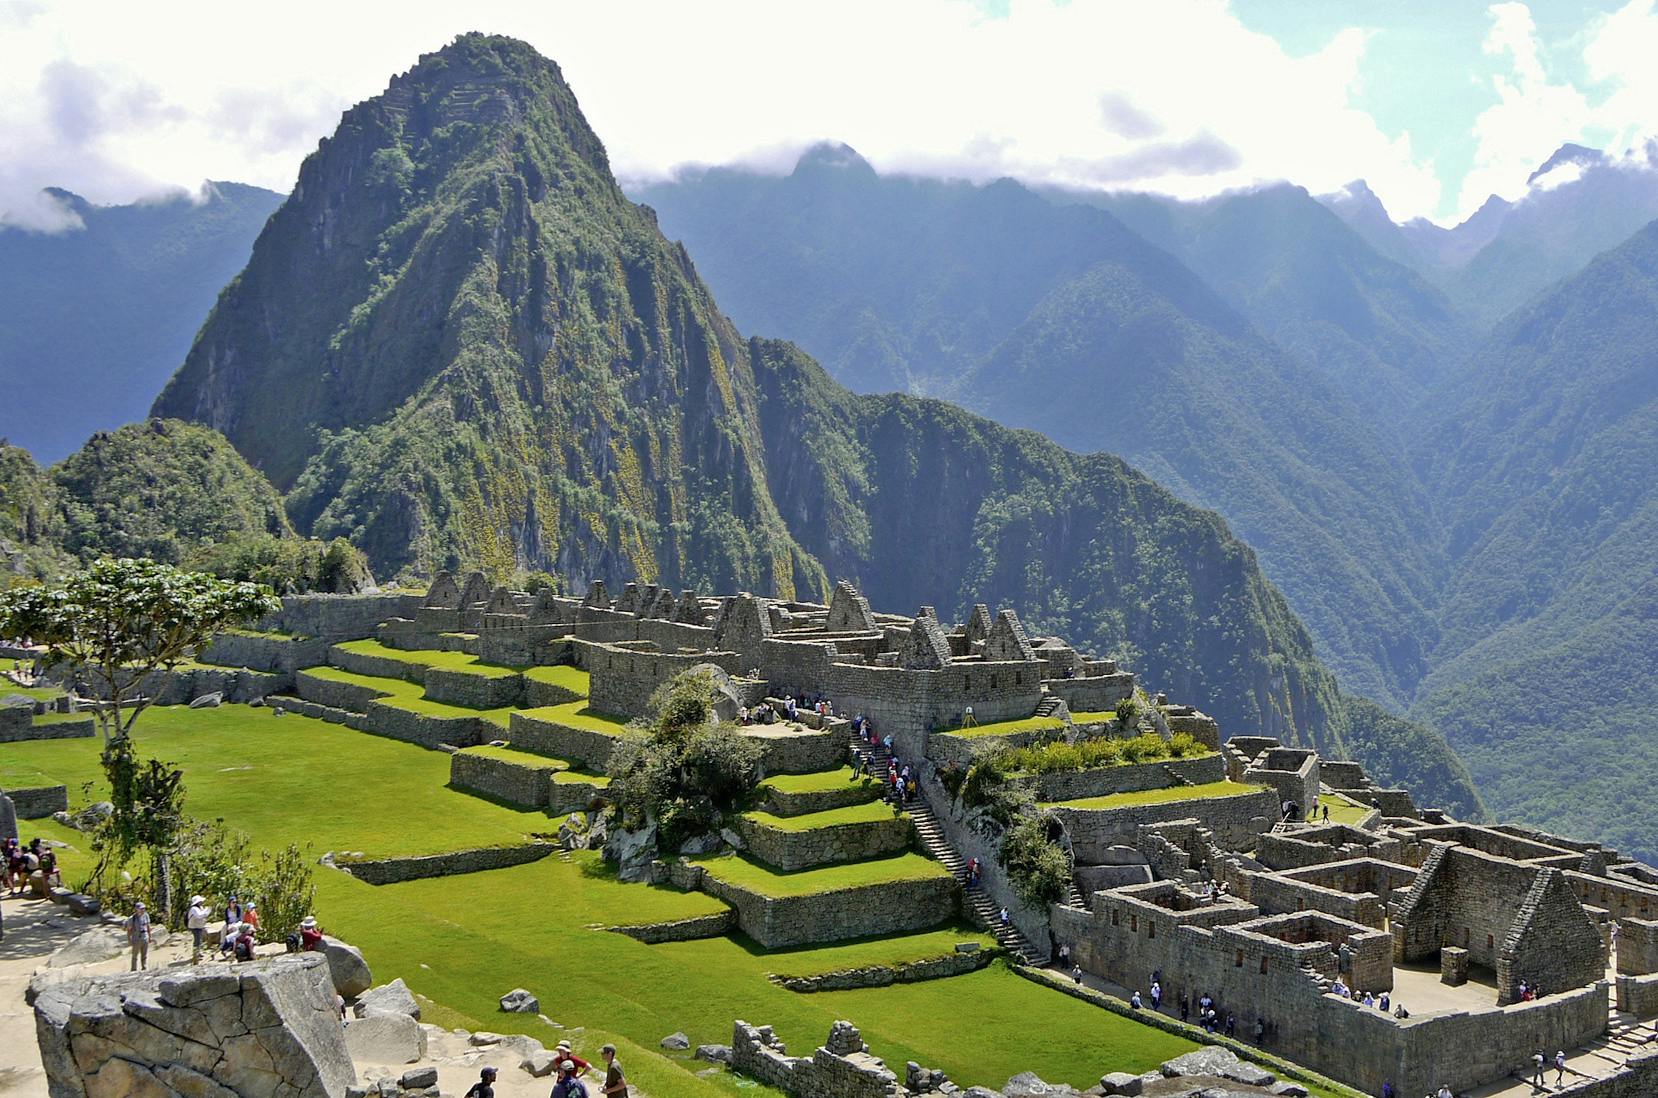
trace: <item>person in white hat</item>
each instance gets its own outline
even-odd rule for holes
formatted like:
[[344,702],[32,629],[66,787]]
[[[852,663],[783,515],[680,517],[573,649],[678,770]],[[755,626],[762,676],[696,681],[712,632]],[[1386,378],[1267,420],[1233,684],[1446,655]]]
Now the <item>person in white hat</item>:
[[572,1063],[572,1078],[577,1078],[590,1072],[592,1066],[590,1062],[574,1054],[569,1040],[565,1039],[560,1041],[556,1047],[554,1054],[557,1061],[566,1061]]
[[192,935],[192,964],[200,964],[206,928],[210,917],[210,911],[203,896],[192,895],[187,913],[186,924]]
[[300,947],[302,951],[315,951],[321,948],[323,935],[314,917],[308,915],[301,921],[299,933],[300,941]]
[[140,901],[135,904],[133,913],[125,920],[124,925],[131,952],[130,972],[147,968],[147,953],[152,937],[151,922],[144,903]]

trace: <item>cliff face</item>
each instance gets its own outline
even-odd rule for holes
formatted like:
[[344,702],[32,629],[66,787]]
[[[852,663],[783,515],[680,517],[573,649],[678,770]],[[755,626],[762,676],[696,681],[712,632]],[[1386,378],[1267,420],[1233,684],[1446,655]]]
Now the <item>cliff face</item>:
[[354,108],[302,170],[299,187],[260,238],[247,271],[229,287],[156,409],[213,424],[284,489],[295,526],[318,537],[346,536],[369,553],[376,575],[455,565],[556,570],[576,582],[631,580],[823,598],[830,577],[855,577],[878,606],[964,611],[974,600],[1014,605],[1031,624],[1120,655],[1152,683],[1215,714],[1229,731],[1266,730],[1342,753],[1342,715],[1334,681],[1312,654],[1308,635],[1218,516],[1186,505],[1112,456],[1076,456],[1030,432],[1008,430],[942,402],[852,395],[791,344],[739,339],[680,248],[662,237],[652,213],[625,200],[557,68],[520,42],[470,35],[423,59],[380,97]]

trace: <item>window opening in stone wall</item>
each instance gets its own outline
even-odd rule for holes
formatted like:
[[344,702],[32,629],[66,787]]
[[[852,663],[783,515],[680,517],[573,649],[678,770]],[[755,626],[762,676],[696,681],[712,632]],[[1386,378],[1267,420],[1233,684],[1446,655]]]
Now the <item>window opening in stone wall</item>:
[[1259,973],[1265,975],[1268,971],[1268,957],[1264,955],[1260,958]]
[[1241,968],[1243,964],[1243,951],[1240,949],[1235,952],[1235,967]]

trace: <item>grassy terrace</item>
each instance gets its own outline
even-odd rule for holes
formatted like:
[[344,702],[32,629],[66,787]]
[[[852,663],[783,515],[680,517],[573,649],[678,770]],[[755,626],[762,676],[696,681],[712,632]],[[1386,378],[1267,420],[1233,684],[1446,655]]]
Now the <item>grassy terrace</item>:
[[[767,973],[801,974],[918,958],[972,934],[955,930],[769,954],[740,936],[650,946],[597,928],[716,913],[723,905],[703,894],[621,883],[588,851],[503,870],[375,888],[341,873],[318,869],[317,914],[325,929],[362,947],[379,984],[401,976],[423,998],[423,1018],[435,1024],[533,1034],[549,1045],[565,1036],[590,1060],[607,1039],[618,1043],[631,1081],[656,1098],[724,1098],[759,1093],[727,1076],[704,1080],[692,1073],[706,1065],[664,1055],[655,1045],[661,1035],[683,1029],[695,1044],[728,1041],[733,1017],[771,1025],[794,1048],[820,1045],[835,1019],[851,1018],[888,1064],[914,1060],[943,1069],[962,1085],[1001,1086],[1016,1072],[1038,1069],[1046,1079],[1089,1088],[1107,1071],[1144,1072],[1196,1045],[1021,979],[1000,963],[968,976],[860,991],[795,994],[768,982]],[[517,810],[447,789],[449,761],[444,754],[304,718],[234,705],[211,710],[153,709],[140,718],[134,734],[138,750],[184,766],[190,811],[201,818],[223,817],[265,847],[308,842],[314,857],[327,850],[361,850],[374,857],[518,842],[549,825],[543,813]],[[93,781],[92,798],[103,797],[96,739],[10,743],[0,753],[0,785],[67,784],[75,808],[86,802],[80,784]],[[61,856],[68,882],[78,885],[89,862],[84,836],[45,820],[26,822],[24,831],[72,844]],[[502,1014],[496,998],[517,985],[529,988],[566,1029],[552,1030],[534,1016]],[[943,870],[912,855],[873,864]],[[841,869],[789,876],[827,881]],[[585,977],[571,994],[572,963]]]
[[[765,779],[759,784],[762,790],[769,788],[785,793],[798,794],[840,791],[853,784],[853,773],[850,767],[843,766],[837,770],[795,775],[779,775]],[[872,778],[864,777],[858,783],[879,793],[879,785]]]
[[[56,685],[41,687],[23,687],[0,675],[0,697],[18,694],[37,700],[50,700],[63,695],[64,691]],[[0,659],[0,670],[9,671],[16,671],[21,661],[11,658]]]
[[462,749],[459,753],[471,756],[485,757],[498,760],[502,762],[537,770],[568,770],[571,764],[565,760],[518,751],[513,749],[482,745]]
[[544,720],[573,728],[613,735],[630,734],[625,718],[592,710],[584,699],[558,705],[518,710],[526,716]]
[[942,865],[917,854],[907,853],[893,857],[787,873],[781,873],[739,856],[727,855],[695,861],[714,879],[776,899],[802,896],[904,880],[919,880],[950,876]]
[[326,680],[357,685],[372,689],[379,693],[378,702],[392,707],[436,717],[480,717],[505,729],[508,725],[512,707],[501,707],[490,709],[477,709],[425,699],[423,686],[400,679],[360,674],[326,666],[303,669],[302,673]]
[[777,816],[765,811],[752,811],[745,813],[745,818],[756,824],[783,832],[798,832],[856,824],[889,821],[897,815],[890,805],[882,801],[873,801],[847,807],[789,817]]
[[524,669],[522,673],[525,679],[539,683],[547,684],[564,688],[584,698],[590,694],[590,677],[588,672],[566,665],[555,666],[535,666]]
[[1370,806],[1360,804],[1344,796],[1329,792],[1322,792],[1319,798],[1319,806],[1328,806],[1330,822],[1357,826],[1374,810]]
[[1109,711],[1088,711],[1071,713],[1072,724],[1081,725],[1113,722],[1118,718],[1115,710]]
[[1065,722],[1055,717],[1034,717],[979,724],[971,727],[934,730],[939,733],[968,738],[988,737],[1063,730]]
[[957,943],[971,942],[988,951],[998,947],[992,936],[971,930],[947,929],[882,938],[866,939],[822,947],[765,952],[754,946],[754,952],[764,957],[769,972],[784,976],[810,976],[873,965],[896,965],[953,955]]
[[520,669],[481,663],[476,656],[460,651],[430,650],[402,650],[389,647],[371,639],[344,642],[334,647],[356,654],[392,659],[424,667],[450,671],[460,671],[492,678],[506,677],[518,673]]
[[1177,786],[1161,789],[1115,794],[1099,797],[1048,804],[1042,807],[1062,807],[1081,810],[1098,810],[1236,796],[1256,792],[1266,787],[1258,785],[1221,781],[1191,786]]

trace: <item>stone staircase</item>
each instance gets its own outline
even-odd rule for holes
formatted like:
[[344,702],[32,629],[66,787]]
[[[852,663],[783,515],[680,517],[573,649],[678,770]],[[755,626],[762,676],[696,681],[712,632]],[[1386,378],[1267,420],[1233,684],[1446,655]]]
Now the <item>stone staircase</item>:
[[[965,908],[972,921],[991,934],[1008,953],[1021,963],[1034,963],[1039,955],[1022,933],[1010,923],[1003,927],[999,917],[999,910],[982,888],[968,888],[966,862],[946,839],[935,814],[924,797],[916,797],[903,807],[911,819],[917,839],[926,855],[942,864],[962,886]],[[854,757],[864,761],[864,771],[884,783],[890,781],[890,754],[879,744],[871,745],[848,731],[849,748]]]
[[1042,718],[1055,716],[1063,704],[1063,700],[1056,695],[1049,693],[1044,693],[1034,714],[1035,717]]

